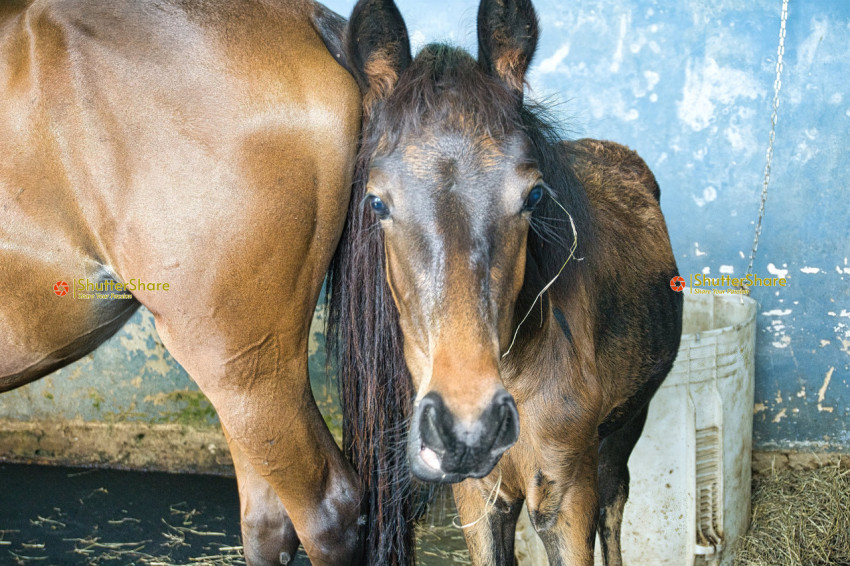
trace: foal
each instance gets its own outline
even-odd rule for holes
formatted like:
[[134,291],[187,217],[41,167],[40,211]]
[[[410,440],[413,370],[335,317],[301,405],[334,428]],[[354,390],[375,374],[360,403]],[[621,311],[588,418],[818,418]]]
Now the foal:
[[[446,45],[428,45],[412,60],[405,24],[390,0],[361,0],[353,11],[340,60],[356,77],[364,96],[364,123],[350,215],[332,271],[331,317],[347,414],[346,441],[368,488],[401,485],[405,458],[392,450],[403,441],[412,475],[428,482],[451,482],[474,564],[512,564],[516,520],[524,502],[552,564],[592,565],[595,534],[599,530],[606,565],[620,565],[619,531],[629,483],[627,461],[644,425],[649,401],[672,366],[680,339],[682,296],[670,288],[677,269],[659,204],[659,190],[652,173],[635,153],[615,143],[590,140],[562,142],[536,106],[523,102],[524,79],[538,39],[537,17],[529,0],[483,0],[478,11],[478,58]],[[372,501],[373,547],[394,538],[393,525],[405,512],[403,498]],[[386,426],[404,422],[392,412],[403,409],[409,421],[407,436]],[[404,562],[408,557],[390,552],[379,560]],[[407,369],[415,391],[407,387]]]

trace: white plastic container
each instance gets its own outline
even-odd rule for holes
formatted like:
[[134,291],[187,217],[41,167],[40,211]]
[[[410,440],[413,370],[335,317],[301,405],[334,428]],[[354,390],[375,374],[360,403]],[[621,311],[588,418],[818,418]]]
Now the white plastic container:
[[[693,295],[686,291],[681,346],[673,369],[651,402],[648,423],[629,461],[631,478],[630,497],[625,509],[622,536],[623,555],[625,566],[730,566],[733,561],[732,549],[736,540],[746,532],[750,518],[753,388],[756,302],[746,297],[722,294]],[[527,523],[518,530],[517,553],[523,566],[541,566],[547,563],[540,543]],[[601,563],[597,544],[597,565]]]

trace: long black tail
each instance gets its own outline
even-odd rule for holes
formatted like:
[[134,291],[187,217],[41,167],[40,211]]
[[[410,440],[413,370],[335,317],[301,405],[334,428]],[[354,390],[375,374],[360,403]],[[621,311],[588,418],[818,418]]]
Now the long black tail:
[[411,480],[405,449],[407,418],[414,392],[410,376],[403,357],[401,332],[396,309],[385,277],[383,235],[374,218],[362,205],[368,164],[362,156],[357,164],[353,189],[345,228],[330,269],[328,309],[328,345],[330,358],[337,363],[343,418],[343,434],[344,450],[360,476],[365,488],[365,509],[367,517],[363,564],[405,566],[414,562],[413,515]]

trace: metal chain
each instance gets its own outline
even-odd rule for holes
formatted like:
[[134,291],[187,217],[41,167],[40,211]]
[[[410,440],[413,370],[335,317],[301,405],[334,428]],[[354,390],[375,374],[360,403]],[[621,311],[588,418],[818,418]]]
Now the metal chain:
[[769,145],[766,154],[766,159],[758,220],[755,232],[754,240],[747,270],[748,276],[752,271],[761,233],[772,163],[779,103],[779,95],[781,87],[781,76],[783,68],[783,59],[785,47],[786,27],[789,0],[783,0],[776,66],[776,74],[774,84],[774,92]]

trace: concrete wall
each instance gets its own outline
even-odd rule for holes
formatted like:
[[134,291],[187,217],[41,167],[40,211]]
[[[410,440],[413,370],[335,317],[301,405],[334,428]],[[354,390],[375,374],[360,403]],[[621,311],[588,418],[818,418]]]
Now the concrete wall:
[[[769,128],[781,0],[741,2],[721,1],[648,2],[639,0],[571,1],[537,0],[543,34],[530,80],[536,98],[552,97],[572,136],[606,138],[627,144],[640,152],[657,174],[674,249],[682,274],[743,275],[746,269],[757,214]],[[783,80],[772,177],[761,243],[754,271],[761,277],[787,277],[786,288],[754,288],[751,296],[759,302],[756,364],[755,449],[850,450],[848,367],[850,363],[850,203],[848,182],[850,130],[850,4],[844,0],[790,1]],[[227,460],[210,405],[154,337],[150,312],[141,310],[124,329],[92,355],[47,378],[0,397],[0,430],[20,432],[0,437],[0,450],[26,458],[49,457],[73,446],[78,433],[96,427],[103,438],[151,456],[126,464],[157,468],[158,454],[201,447],[197,468],[226,470]],[[448,40],[474,49],[475,2],[398,0],[416,48],[429,40]],[[334,399],[321,371],[322,359],[312,357],[315,394],[327,408]],[[166,437],[179,429],[179,443],[138,449],[147,439]],[[42,422],[65,423],[61,442],[52,441]],[[353,0],[328,0],[327,5],[347,16]],[[108,459],[106,452],[93,456],[92,463]],[[185,436],[195,430],[204,431],[201,437]]]

